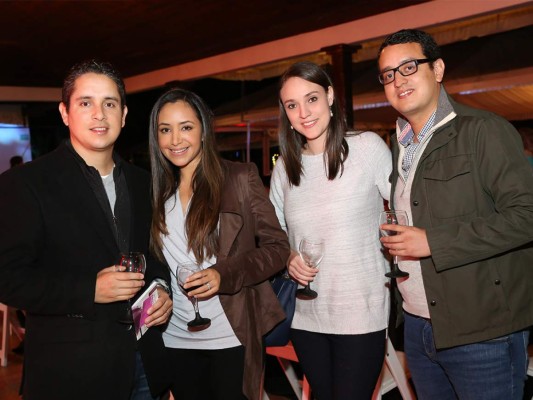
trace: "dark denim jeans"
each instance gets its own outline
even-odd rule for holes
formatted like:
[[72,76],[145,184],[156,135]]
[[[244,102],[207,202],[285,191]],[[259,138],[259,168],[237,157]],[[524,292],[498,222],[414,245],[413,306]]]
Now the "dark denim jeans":
[[439,350],[435,349],[432,326],[429,321],[404,313],[405,317],[404,338],[407,361],[419,400],[451,400],[455,399],[466,400],[522,400],[525,380],[527,379],[527,369],[528,359],[527,350],[529,331],[525,330],[487,341]]
[[135,373],[134,388],[130,400],[158,400],[158,398],[155,398],[151,395],[148,384],[141,357],[140,353],[138,350],[136,353],[136,362]]

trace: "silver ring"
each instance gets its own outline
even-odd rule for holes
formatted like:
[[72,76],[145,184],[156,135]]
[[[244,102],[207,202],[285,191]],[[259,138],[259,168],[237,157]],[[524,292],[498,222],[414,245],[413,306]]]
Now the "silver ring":
[[206,282],[205,286],[206,285],[209,291],[210,289],[211,291],[211,287],[209,282]]

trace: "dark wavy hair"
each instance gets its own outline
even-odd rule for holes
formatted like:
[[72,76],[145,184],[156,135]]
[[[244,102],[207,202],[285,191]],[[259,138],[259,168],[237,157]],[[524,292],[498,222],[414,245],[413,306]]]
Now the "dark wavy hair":
[[74,90],[76,80],[81,76],[88,73],[92,73],[104,75],[113,81],[117,86],[120,98],[120,103],[123,109],[126,105],[125,85],[118,71],[108,62],[93,59],[78,63],[72,66],[64,80],[62,90],[62,100],[68,112],[69,109],[71,96]]
[[162,235],[168,235],[168,231],[165,216],[165,202],[175,194],[180,184],[180,174],[179,169],[166,159],[159,148],[158,139],[158,120],[161,109],[167,104],[181,101],[189,105],[194,111],[201,124],[202,151],[200,161],[194,173],[192,181],[193,194],[186,219],[185,226],[188,242],[188,250],[193,252],[198,264],[218,253],[218,235],[217,228],[224,175],[222,160],[217,150],[215,138],[213,113],[204,101],[195,93],[182,89],[171,89],[159,97],[152,109],[150,117],[149,136],[149,143],[152,179],[152,194],[153,214],[151,230],[151,250],[160,260],[164,261],[162,250]]
[[433,70],[433,62],[442,57],[440,49],[433,37],[424,31],[413,29],[404,29],[389,35],[381,45],[378,51],[378,62],[383,49],[389,46],[400,44],[417,43],[421,46],[424,56],[428,59],[433,61],[429,65]]
[[[347,127],[345,118],[338,101],[334,99],[331,109],[333,115],[330,120],[326,136],[324,156],[324,163],[327,168],[327,176],[329,180],[335,179],[338,175],[342,175],[344,168],[344,162],[348,155],[349,148],[345,139]],[[296,130],[292,129],[282,101],[279,99],[280,120],[279,127],[279,134],[280,150],[290,184],[295,186],[299,186],[303,169],[301,156],[303,147],[306,143],[306,138]],[[328,74],[318,65],[307,61],[303,61],[294,64],[288,68],[280,78],[279,90],[280,92],[287,80],[293,77],[297,77],[321,86],[327,92],[329,87],[333,87],[332,81]]]

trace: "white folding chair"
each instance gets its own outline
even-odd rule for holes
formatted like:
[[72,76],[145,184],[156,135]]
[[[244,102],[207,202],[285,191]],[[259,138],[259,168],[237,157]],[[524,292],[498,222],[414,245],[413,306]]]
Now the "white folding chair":
[[[373,395],[372,400],[378,400],[382,398],[382,395],[397,387],[401,395],[404,400],[415,400],[416,397],[408,381],[408,374],[406,366],[405,356],[403,352],[397,352],[394,348],[389,338],[387,338],[385,358],[382,371]],[[266,353],[277,358],[294,392],[299,400],[309,400],[311,391],[308,381],[304,375],[302,381],[298,379],[291,362],[299,362],[291,342],[287,346],[279,347],[266,347]],[[264,391],[263,396],[263,400],[269,400],[268,394]]]
[[395,350],[389,338],[387,338],[385,359],[382,371],[371,400],[377,400],[382,398],[382,395],[397,387],[399,390],[401,395],[404,400],[415,400],[416,397],[408,381],[408,370],[406,364],[404,353]]
[[[299,380],[293,366],[292,366],[291,362],[299,362],[293,346],[290,341],[287,346],[273,347],[267,347],[265,353],[276,357],[295,394],[299,400],[309,400],[311,391],[309,384],[305,376],[304,375],[302,380]],[[269,395],[263,390],[263,400],[269,400]]]

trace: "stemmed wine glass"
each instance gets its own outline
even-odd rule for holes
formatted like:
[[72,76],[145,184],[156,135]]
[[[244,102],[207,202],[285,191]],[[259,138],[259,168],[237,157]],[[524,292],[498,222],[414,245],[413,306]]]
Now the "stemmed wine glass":
[[[324,241],[320,239],[315,239],[303,238],[299,245],[299,252],[301,257],[308,267],[318,268],[318,266],[322,260],[324,255]],[[303,289],[298,289],[296,292],[296,297],[300,299],[307,300],[313,299],[318,296],[317,292],[310,288],[310,281]]]
[[[184,287],[187,278],[197,272],[201,271],[200,266],[194,263],[180,263],[177,268],[176,275],[179,285],[183,292],[187,295],[188,292],[193,290],[199,287],[199,285],[197,286],[190,287],[186,289]],[[198,303],[198,299],[194,296],[189,298],[193,305],[195,312],[195,318],[187,323],[188,329],[190,331],[200,331],[205,329],[209,327],[211,323],[211,319],[201,317],[199,310]]]
[[[117,265],[127,267],[123,272],[136,272],[144,274],[146,270],[146,262],[144,254],[141,252],[131,252],[127,253],[121,254],[120,259]],[[119,323],[130,324],[134,323],[131,306],[131,301],[129,298],[127,301],[126,313],[119,319]]]
[[[381,211],[380,216],[379,225],[386,224],[409,225],[408,218],[406,211],[398,210],[392,211]],[[391,271],[385,274],[386,277],[393,278],[397,278],[406,277],[410,274],[401,270],[398,265],[398,257],[394,255],[393,260],[393,267]],[[395,231],[382,229],[380,228],[381,235],[386,236],[392,236],[398,233]]]

